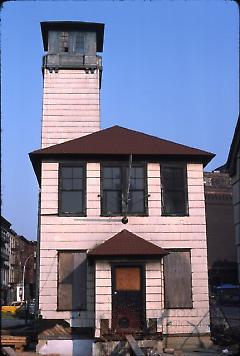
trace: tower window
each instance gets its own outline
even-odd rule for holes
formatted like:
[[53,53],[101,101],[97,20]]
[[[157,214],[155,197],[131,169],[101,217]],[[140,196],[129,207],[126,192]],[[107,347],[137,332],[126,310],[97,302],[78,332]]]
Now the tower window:
[[60,52],[68,52],[69,50],[69,33],[67,32],[61,32],[59,38]]
[[85,38],[84,33],[78,32],[76,32],[75,43],[75,52],[80,53],[84,53],[85,45]]

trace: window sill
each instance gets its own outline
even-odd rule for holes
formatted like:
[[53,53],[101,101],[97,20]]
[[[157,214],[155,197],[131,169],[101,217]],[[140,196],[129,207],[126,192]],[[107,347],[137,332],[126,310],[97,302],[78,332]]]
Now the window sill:
[[87,217],[87,215],[85,213],[81,214],[77,214],[73,213],[75,214],[65,213],[58,213],[58,216],[61,217]]
[[161,216],[166,217],[187,217],[191,216],[187,213],[172,214],[168,213],[170,214],[164,213],[162,213]]
[[147,213],[143,213],[139,214],[141,213],[129,214],[129,213],[125,215],[126,214],[103,214],[103,213],[99,216],[102,217],[117,217],[121,218],[125,216],[130,217],[147,217],[150,215]]
[[164,307],[164,309],[169,310],[190,310],[194,309],[193,305],[192,307]]
[[87,311],[87,308],[82,308],[84,309],[56,309],[57,312],[76,312]]

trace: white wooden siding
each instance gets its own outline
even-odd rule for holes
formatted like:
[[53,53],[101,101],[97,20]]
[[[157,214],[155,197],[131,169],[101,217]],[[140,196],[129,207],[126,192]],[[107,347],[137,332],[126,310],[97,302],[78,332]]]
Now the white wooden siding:
[[86,73],[85,70],[68,70],[60,69],[57,73],[53,71],[51,74],[46,68],[44,74],[43,102],[42,139],[42,148],[57,144],[85,135],[98,131],[100,128],[100,110],[99,70],[95,70],[94,73]]
[[95,265],[95,337],[100,337],[100,319],[109,319],[111,327],[111,315],[112,311],[111,306],[112,291],[111,286],[111,264],[107,261],[97,261]]
[[[41,221],[40,289],[40,307],[44,318],[64,318],[70,320],[74,325],[89,326],[96,326],[96,337],[100,332],[100,319],[111,319],[111,270],[109,262],[97,262],[95,274],[96,283],[94,288],[93,273],[88,276],[89,280],[88,286],[89,302],[87,312],[80,312],[80,317],[77,313],[63,312],[56,312],[57,291],[56,287],[57,279],[57,263],[56,256],[57,250],[66,249],[80,249],[87,250],[108,239],[123,229],[126,229],[155,244],[164,248],[187,248],[191,250],[193,297],[193,309],[171,310],[164,310],[163,283],[162,268],[160,262],[146,262],[146,308],[147,318],[154,317],[158,318],[158,329],[167,332],[193,332],[193,325],[198,325],[199,330],[206,332],[209,324],[208,311],[208,292],[205,211],[202,164],[189,164],[187,168],[189,205],[189,216],[181,217],[161,217],[161,208],[160,165],[156,163],[148,163],[148,191],[150,195],[148,199],[149,217],[129,217],[129,222],[126,226],[121,223],[121,217],[100,217],[100,163],[87,163],[87,180],[86,184],[87,194],[87,217],[58,217],[58,164],[45,162],[42,166]],[[96,310],[94,319],[94,292],[96,296]],[[200,319],[205,315],[204,320]],[[44,285],[49,287],[44,289]]]

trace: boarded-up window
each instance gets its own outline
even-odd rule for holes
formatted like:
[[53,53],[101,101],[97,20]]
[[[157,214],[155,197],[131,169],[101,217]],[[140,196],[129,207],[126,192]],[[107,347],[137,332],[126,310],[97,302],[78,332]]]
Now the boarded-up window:
[[164,296],[165,304],[165,308],[192,308],[192,283],[191,264],[191,260],[190,251],[170,251],[169,255],[164,257],[164,280],[165,298]]
[[116,290],[119,291],[140,291],[141,285],[141,271],[139,267],[116,267],[115,270],[116,286]]
[[86,290],[87,268],[86,252],[71,252],[66,251],[62,252],[59,252],[58,257],[58,310],[82,310],[86,309]]

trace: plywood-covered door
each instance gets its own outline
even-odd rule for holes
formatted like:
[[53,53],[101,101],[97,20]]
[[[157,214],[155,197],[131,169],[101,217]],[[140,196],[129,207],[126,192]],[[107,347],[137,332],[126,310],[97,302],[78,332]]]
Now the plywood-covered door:
[[130,265],[132,266],[115,265],[112,270],[113,275],[112,284],[112,330],[117,332],[121,332],[138,331],[142,329],[144,320],[145,303],[144,280],[143,281],[144,275],[142,266]]

